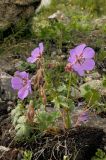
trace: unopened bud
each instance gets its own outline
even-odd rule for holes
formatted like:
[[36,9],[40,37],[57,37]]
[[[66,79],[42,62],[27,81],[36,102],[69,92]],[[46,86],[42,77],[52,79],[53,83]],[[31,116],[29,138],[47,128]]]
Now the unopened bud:
[[46,105],[47,99],[45,94],[42,98],[44,105]]
[[69,63],[68,63],[65,68],[65,71],[68,72],[72,71],[72,65]]
[[28,120],[29,122],[33,122],[34,118],[35,110],[34,111],[33,101],[30,101],[28,108],[27,115]]

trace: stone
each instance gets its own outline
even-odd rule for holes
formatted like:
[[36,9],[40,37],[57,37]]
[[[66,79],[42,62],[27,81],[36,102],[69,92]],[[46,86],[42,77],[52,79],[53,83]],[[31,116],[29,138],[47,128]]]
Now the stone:
[[[81,123],[78,125],[84,124],[89,127],[94,127],[98,128],[103,129],[103,130],[106,134],[106,118],[102,118],[98,115],[97,115],[89,110],[88,111],[88,120],[86,122],[82,123]],[[78,117],[80,114],[81,113],[85,110],[84,109],[83,107],[85,106],[79,106],[81,107],[76,107],[74,111],[73,111],[71,116],[72,120],[72,123],[73,127],[77,125],[76,124]]]
[[[16,61],[15,60],[11,60],[10,56],[5,57],[7,56],[5,56],[4,58],[1,54],[0,59],[0,73],[1,75],[1,71],[5,72],[11,75],[13,75],[16,70],[16,65],[15,67]],[[7,66],[7,61],[9,57],[9,62]]]
[[72,87],[71,88],[71,96],[75,98],[76,99],[80,98],[81,94],[80,95],[80,90],[76,89],[78,88]]
[[70,19],[62,12],[59,10],[57,10],[57,11],[48,17],[48,19],[53,20],[55,19],[59,22],[63,23],[64,25],[68,25],[66,24],[70,23]]
[[33,4],[37,2],[39,2],[39,0],[12,0],[12,3],[19,5],[20,5],[24,6]]
[[27,19],[34,13],[36,8],[37,8],[40,3],[41,0],[0,0],[0,30],[4,31],[5,30],[9,28],[10,27],[12,26],[10,25],[16,25],[19,20],[23,19]]
[[42,0],[40,6],[37,8],[36,12],[39,12],[40,11],[42,7],[47,7],[51,4],[52,0]]
[[89,74],[88,75],[85,79],[86,82],[94,80],[97,80],[101,78],[101,76],[98,72],[94,72]]
[[102,79],[98,80],[95,80],[89,81],[81,85],[79,89],[80,89],[81,95],[82,97],[85,93],[85,88],[84,90],[85,86],[87,86],[87,85],[96,90],[102,95],[106,96],[106,89],[103,85]]
[[11,80],[12,76],[11,76],[5,72],[2,72],[1,70],[0,75],[0,95],[1,101],[15,100],[17,97],[16,92],[12,89],[11,84]]
[[106,24],[106,16],[103,16],[101,17],[94,20],[93,21],[92,23],[94,23],[92,24],[98,26],[96,27],[101,27]]
[[41,2],[41,6],[49,6],[51,4],[52,0],[42,0]]

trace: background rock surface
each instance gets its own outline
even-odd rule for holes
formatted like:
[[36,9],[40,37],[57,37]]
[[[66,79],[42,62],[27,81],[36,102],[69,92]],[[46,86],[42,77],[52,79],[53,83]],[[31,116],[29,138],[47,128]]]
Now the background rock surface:
[[12,24],[15,25],[16,25],[19,20],[22,19],[27,19],[33,14],[35,10],[38,6],[40,4],[41,0],[0,0],[0,30],[4,30],[3,31],[9,28],[9,26],[10,28]]

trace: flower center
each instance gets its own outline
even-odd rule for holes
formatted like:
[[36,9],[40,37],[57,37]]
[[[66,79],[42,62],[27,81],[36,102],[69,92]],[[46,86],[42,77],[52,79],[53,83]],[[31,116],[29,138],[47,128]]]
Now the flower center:
[[26,85],[28,80],[25,78],[21,79],[23,80],[23,86],[25,86]]
[[76,62],[74,63],[79,63],[80,65],[84,63],[85,59],[83,57],[83,53],[79,54],[81,55],[76,55]]

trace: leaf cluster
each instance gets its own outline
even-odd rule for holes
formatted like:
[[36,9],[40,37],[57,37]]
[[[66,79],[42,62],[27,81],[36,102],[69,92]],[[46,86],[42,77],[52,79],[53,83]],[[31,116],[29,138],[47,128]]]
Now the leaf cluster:
[[37,117],[37,126],[36,127],[40,132],[48,130],[50,127],[51,129],[57,127],[56,124],[57,119],[61,116],[60,115],[58,111],[47,112],[43,110],[44,111],[41,111],[38,113],[36,119]]
[[24,150],[23,159],[24,160],[31,160],[32,158],[32,152],[28,150],[26,150],[25,152]]
[[93,156],[91,160],[106,160],[106,154],[102,149],[98,149],[97,152],[96,151],[94,158]]
[[[83,97],[84,97],[86,102],[87,102],[88,107],[91,109],[96,110],[97,114],[98,113],[105,111],[106,111],[106,104],[102,102],[102,97],[100,93],[99,94],[98,90],[92,88],[88,85],[86,86],[85,87],[83,91],[84,93],[83,92]],[[104,82],[105,84],[105,81]]]
[[25,114],[25,109],[23,105],[24,104],[19,103],[15,108],[15,109],[12,110],[11,115],[13,126],[15,127],[16,135],[16,139],[21,139],[28,138],[28,136],[29,136],[31,131],[31,127],[27,122],[27,120]]

